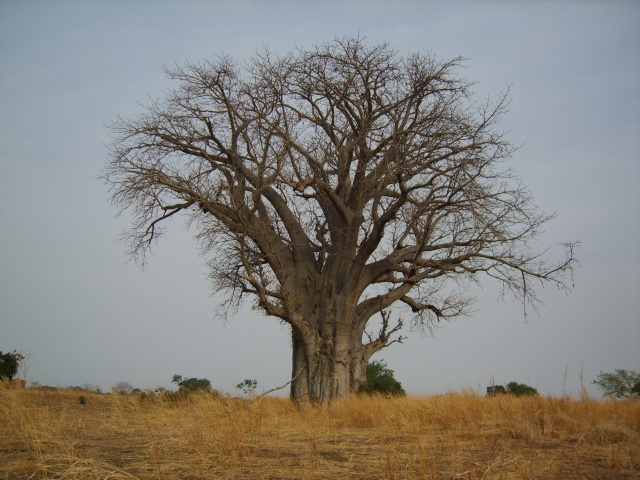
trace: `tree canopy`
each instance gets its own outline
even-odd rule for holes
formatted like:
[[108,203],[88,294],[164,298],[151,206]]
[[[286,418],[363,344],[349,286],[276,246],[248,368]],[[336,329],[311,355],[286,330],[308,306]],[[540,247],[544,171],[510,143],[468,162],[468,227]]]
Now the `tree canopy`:
[[621,369],[617,369],[612,373],[599,372],[597,379],[592,382],[603,390],[604,396],[615,396],[616,398],[633,397],[640,397],[640,373],[633,371]]

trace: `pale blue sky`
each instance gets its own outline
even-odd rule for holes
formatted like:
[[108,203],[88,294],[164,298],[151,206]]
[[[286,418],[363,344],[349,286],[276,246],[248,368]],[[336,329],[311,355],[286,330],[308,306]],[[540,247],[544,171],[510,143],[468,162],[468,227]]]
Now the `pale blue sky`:
[[149,96],[156,97],[172,85],[163,77],[162,66],[206,59],[223,52],[244,60],[265,45],[281,53],[331,40],[335,36],[366,36],[372,44],[386,41],[403,54],[427,49],[443,60],[459,55],[469,58],[462,75],[480,82],[475,89],[480,100],[511,87],[511,110],[502,123],[514,143],[523,145],[510,164],[523,177],[543,210],[559,213],[537,247],[568,240],[582,240],[576,286],[570,297],[550,287],[541,292],[545,305],[525,323],[519,304],[497,302],[498,286],[487,282],[473,317],[448,323],[438,330],[435,338],[413,333],[405,343],[382,351],[376,358],[384,358],[408,391],[419,395],[469,387],[484,389],[490,383],[525,382],[545,393],[579,392],[581,370],[587,387],[600,370],[640,368],[640,2],[355,2],[216,2],[194,1],[125,2],[5,1],[0,2],[0,350],[31,352],[29,379],[50,385],[98,384],[105,390],[120,380],[142,388],[169,384],[173,374],[210,378],[214,386],[227,391],[246,378],[255,378],[263,388],[285,384],[290,374],[288,331],[277,322],[245,308],[226,325],[212,319],[218,301],[210,293],[204,263],[182,221],[176,219],[143,272],[127,260],[120,236],[130,220],[108,204],[108,190],[96,179],[107,157],[108,131],[104,126],[115,114],[134,115]]

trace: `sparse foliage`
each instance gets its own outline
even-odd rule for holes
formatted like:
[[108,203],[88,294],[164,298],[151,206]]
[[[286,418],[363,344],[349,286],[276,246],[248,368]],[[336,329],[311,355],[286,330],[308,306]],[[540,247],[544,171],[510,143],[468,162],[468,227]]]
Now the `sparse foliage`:
[[16,351],[4,353],[0,350],[0,379],[5,378],[12,380],[17,373],[20,366],[21,361],[25,358],[22,354],[16,352]]
[[115,394],[123,395],[127,395],[131,394],[134,390],[134,387],[129,382],[124,381],[120,382],[119,382],[111,387],[111,391]]
[[251,396],[255,396],[255,394],[258,384],[257,380],[251,379],[245,379],[245,380],[237,385],[236,388],[244,392],[246,395]]
[[68,389],[71,390],[83,391],[88,392],[101,394],[102,392],[100,386],[94,384],[88,383],[81,386],[69,386]]
[[[224,313],[238,306],[248,294],[260,309],[291,326],[293,357],[291,395],[293,399],[325,403],[361,388],[367,362],[376,351],[401,341],[402,317],[391,319],[390,307],[402,306],[418,329],[430,329],[434,322],[467,314],[473,301],[466,293],[469,283],[480,282],[483,275],[497,280],[524,305],[537,305],[534,283],[550,283],[564,289],[573,268],[575,243],[566,243],[566,258],[552,264],[528,247],[552,216],[539,212],[519,178],[502,164],[515,150],[497,127],[509,101],[506,93],[482,105],[472,100],[472,83],[457,75],[463,58],[440,61],[427,52],[402,57],[385,44],[370,47],[360,38],[348,38],[280,57],[266,50],[242,65],[223,55],[212,61],[177,67],[165,73],[179,85],[160,99],[151,101],[137,118],[117,118],[110,126],[115,139],[102,177],[112,189],[112,202],[133,212],[134,222],[128,236],[131,256],[143,264],[149,248],[161,237],[168,219],[184,213],[210,263],[212,287],[228,292]],[[380,328],[372,329],[370,321],[377,318]]]
[[388,368],[386,362],[382,361],[373,361],[367,364],[366,371],[366,382],[360,387],[360,392],[370,394],[377,393],[391,395],[404,395],[405,392],[400,382],[395,379],[394,375],[394,371]]
[[592,382],[603,390],[605,396],[614,396],[618,398],[631,397],[640,397],[640,373],[633,371],[621,369],[617,369],[612,373],[608,373],[600,372],[597,379]]

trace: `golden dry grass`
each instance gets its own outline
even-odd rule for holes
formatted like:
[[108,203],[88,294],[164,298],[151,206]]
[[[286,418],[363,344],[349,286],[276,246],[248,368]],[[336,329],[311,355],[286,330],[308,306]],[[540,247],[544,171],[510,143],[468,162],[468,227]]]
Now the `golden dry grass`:
[[353,397],[334,403],[329,409],[297,408],[285,399],[263,397],[249,404],[243,400],[195,394],[186,402],[169,403],[151,399],[82,393],[88,401],[83,405],[78,402],[79,392],[67,391],[49,392],[5,387],[0,387],[0,479],[404,479],[619,479],[640,478],[640,401],[600,401],[587,398],[576,400],[547,397],[517,398],[506,396],[487,398],[470,392],[437,396],[388,399],[377,397]]

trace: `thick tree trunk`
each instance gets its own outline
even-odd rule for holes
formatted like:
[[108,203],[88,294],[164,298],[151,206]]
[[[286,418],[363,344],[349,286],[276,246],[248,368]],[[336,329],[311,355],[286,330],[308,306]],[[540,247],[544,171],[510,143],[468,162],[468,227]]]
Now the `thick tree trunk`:
[[361,339],[352,337],[346,342],[341,342],[332,335],[326,333],[320,340],[318,344],[307,345],[300,334],[293,329],[292,338],[292,379],[290,395],[292,400],[298,403],[308,403],[326,405],[337,399],[348,396],[352,392],[357,392],[360,386],[366,379],[366,364],[367,360]]
[[300,402],[309,401],[309,371],[307,367],[307,349],[301,335],[297,332],[295,328],[292,328],[292,380],[290,390],[290,398],[296,402]]

